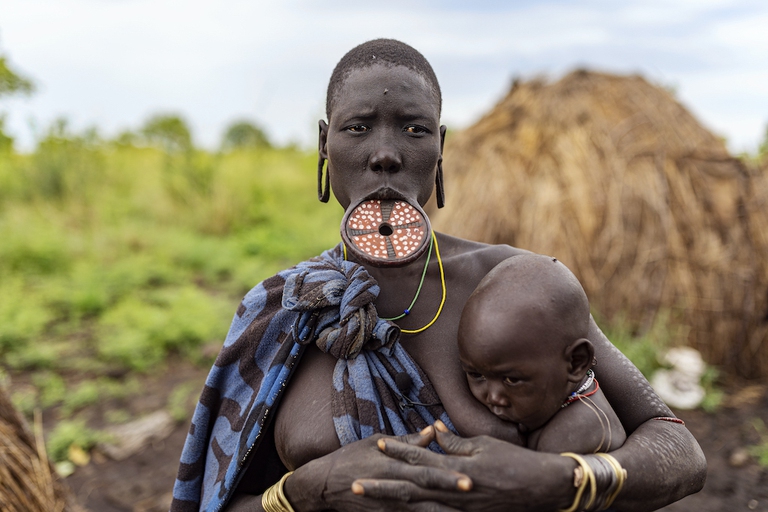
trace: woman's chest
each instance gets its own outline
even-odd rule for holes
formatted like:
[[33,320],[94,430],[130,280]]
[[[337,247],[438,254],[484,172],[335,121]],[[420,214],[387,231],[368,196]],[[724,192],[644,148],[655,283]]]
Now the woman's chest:
[[[275,418],[275,439],[278,452],[285,465],[292,470],[309,461],[331,452],[340,447],[334,424],[332,408],[333,386],[333,376],[336,359],[322,352],[314,346],[309,346],[288,386]],[[452,322],[447,321],[434,326],[430,336],[420,338],[404,335],[401,341],[405,349],[426,374],[432,384],[456,429],[464,436],[489,435],[515,442],[518,436],[515,427],[498,419],[471,395],[459,365]]]

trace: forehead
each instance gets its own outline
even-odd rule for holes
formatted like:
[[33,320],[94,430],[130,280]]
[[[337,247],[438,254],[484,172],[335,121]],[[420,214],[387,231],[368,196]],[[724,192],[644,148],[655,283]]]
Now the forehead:
[[333,112],[345,111],[387,106],[391,108],[396,107],[409,111],[420,111],[425,115],[439,117],[439,102],[435,92],[426,78],[417,72],[404,66],[391,66],[382,64],[353,69],[344,80],[333,99]]
[[545,310],[538,310],[533,307],[506,308],[503,303],[470,308],[462,316],[459,333],[459,348],[462,359],[487,366],[519,364],[545,364],[549,361],[559,358],[563,353],[562,337],[556,327],[556,320]]

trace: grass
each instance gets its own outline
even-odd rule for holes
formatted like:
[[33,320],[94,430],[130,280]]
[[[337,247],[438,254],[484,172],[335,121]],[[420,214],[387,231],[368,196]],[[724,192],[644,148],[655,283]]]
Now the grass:
[[758,443],[749,447],[748,451],[756,460],[760,466],[768,469],[768,429],[763,421],[759,419],[754,419],[752,424],[760,439]]
[[[31,154],[0,151],[0,365],[13,378],[26,374],[32,385],[16,388],[12,399],[28,415],[36,408],[53,409],[59,422],[50,435],[49,448],[57,461],[65,460],[69,442],[87,450],[96,435],[86,429],[77,440],[74,432],[83,425],[82,410],[137,391],[135,376],[159,371],[170,355],[207,367],[211,362],[203,346],[221,342],[240,299],[255,284],[277,271],[338,244],[341,207],[317,203],[315,187],[316,156],[297,149],[244,149],[221,154],[196,150],[176,152],[99,140],[94,134],[71,134],[63,124],[54,126]],[[168,402],[176,417],[183,415],[183,387]],[[106,419],[126,418],[117,411]]]

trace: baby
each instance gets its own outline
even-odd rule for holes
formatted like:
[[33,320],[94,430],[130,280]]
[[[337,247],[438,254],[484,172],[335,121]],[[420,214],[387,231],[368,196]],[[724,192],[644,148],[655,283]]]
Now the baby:
[[466,303],[460,321],[458,337],[460,358],[472,394],[498,417],[517,427],[531,449],[547,452],[573,452],[585,454],[611,451],[621,446],[626,438],[624,429],[601,390],[591,368],[595,363],[593,345],[587,338],[590,321],[589,305],[586,295],[576,277],[557,259],[541,255],[527,254],[510,258],[500,263],[485,276]]

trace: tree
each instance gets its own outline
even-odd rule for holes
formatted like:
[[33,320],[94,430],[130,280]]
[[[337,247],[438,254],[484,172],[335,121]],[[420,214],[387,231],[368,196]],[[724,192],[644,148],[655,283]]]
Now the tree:
[[265,148],[272,147],[264,131],[253,123],[247,120],[241,120],[231,123],[226,131],[222,140],[222,150],[229,150],[239,148]]
[[25,94],[31,94],[34,90],[34,85],[31,80],[20,75],[9,67],[5,56],[0,55],[0,96],[3,96],[20,93]]
[[[34,85],[31,80],[20,75],[9,67],[5,56],[0,55],[0,97],[16,94],[31,94],[34,89]],[[12,150],[14,139],[9,135],[4,132],[5,114],[0,114],[0,151],[7,151]]]
[[157,114],[149,119],[140,132],[149,143],[161,145],[169,152],[183,152],[190,151],[193,147],[191,133],[186,121],[178,115],[174,114]]
[[760,146],[759,147],[758,154],[760,158],[768,158],[768,124],[766,127],[765,134]]

